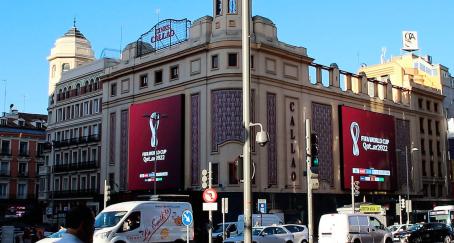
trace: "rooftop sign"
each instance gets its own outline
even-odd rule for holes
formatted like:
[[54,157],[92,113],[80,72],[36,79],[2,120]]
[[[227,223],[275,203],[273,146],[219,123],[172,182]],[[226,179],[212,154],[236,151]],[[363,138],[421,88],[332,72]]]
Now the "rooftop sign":
[[141,36],[137,41],[137,56],[142,56],[152,52],[172,46],[178,44],[187,40],[188,36],[188,29],[190,26],[190,21],[186,19],[178,20],[170,19],[166,19],[161,21],[150,29],[149,31],[141,35]]

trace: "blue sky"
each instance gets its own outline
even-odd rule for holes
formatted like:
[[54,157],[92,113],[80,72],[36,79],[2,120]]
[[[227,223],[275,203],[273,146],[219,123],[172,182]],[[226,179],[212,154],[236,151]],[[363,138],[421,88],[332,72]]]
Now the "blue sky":
[[[169,18],[194,20],[205,15],[212,15],[212,0],[144,0],[124,1],[99,0],[55,1],[13,0],[15,1],[0,1],[0,51],[3,58],[0,59],[0,112],[4,109],[4,88],[6,82],[6,108],[12,103],[21,111],[36,113],[47,113],[48,64],[46,59],[56,39],[63,35],[73,25],[73,18],[77,17],[77,26],[90,41],[98,58],[105,47],[117,49],[135,40],[143,33],[150,29],[157,21],[156,9],[160,10],[160,19]],[[454,21],[454,1],[446,0],[429,1],[417,0],[348,1],[260,0],[253,0],[253,14],[263,16],[272,20],[277,26],[279,39],[290,44],[306,47],[309,55],[318,63],[328,65],[336,62],[341,69],[355,73],[361,63],[374,64],[379,63],[382,46],[387,48],[387,57],[400,55],[402,29],[418,31],[420,55],[432,55],[434,63],[440,63],[454,70],[454,57],[453,53],[454,37],[453,27]]]

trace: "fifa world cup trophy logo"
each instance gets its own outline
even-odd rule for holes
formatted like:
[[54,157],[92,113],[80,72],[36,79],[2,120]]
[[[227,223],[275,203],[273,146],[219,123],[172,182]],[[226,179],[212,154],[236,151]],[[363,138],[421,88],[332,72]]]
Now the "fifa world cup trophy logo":
[[151,133],[151,147],[156,148],[158,144],[158,139],[157,135],[159,124],[160,115],[158,112],[154,112],[150,115],[149,122]]

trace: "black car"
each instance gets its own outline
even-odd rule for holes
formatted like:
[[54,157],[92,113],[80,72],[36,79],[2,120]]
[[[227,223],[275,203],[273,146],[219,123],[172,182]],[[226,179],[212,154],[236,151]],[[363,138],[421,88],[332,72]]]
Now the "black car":
[[437,242],[450,243],[453,238],[454,240],[454,233],[450,226],[446,224],[442,223],[424,223],[420,224],[415,224],[411,226],[405,231],[400,232],[396,233],[395,238],[399,238],[402,243],[412,243],[431,242],[429,243]]

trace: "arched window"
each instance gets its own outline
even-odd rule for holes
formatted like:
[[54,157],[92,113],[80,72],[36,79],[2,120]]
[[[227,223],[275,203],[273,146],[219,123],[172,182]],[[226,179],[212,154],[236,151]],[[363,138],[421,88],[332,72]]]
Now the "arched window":
[[72,96],[72,91],[73,93],[72,88],[70,85],[68,88],[66,97],[68,98]]
[[68,98],[66,96],[67,92],[67,88],[65,87],[63,90],[63,98],[62,96],[63,99]]
[[62,72],[68,71],[70,68],[70,67],[69,63],[63,63],[62,66]]
[[223,0],[216,0],[215,10],[215,14],[216,16],[221,15],[222,15],[222,4]]
[[90,81],[89,88],[89,92],[93,91],[94,81],[92,78]]
[[56,69],[56,65],[53,65],[51,69],[51,78],[54,78],[55,76]]
[[75,93],[76,96],[80,94],[80,86],[79,82],[76,86]]

